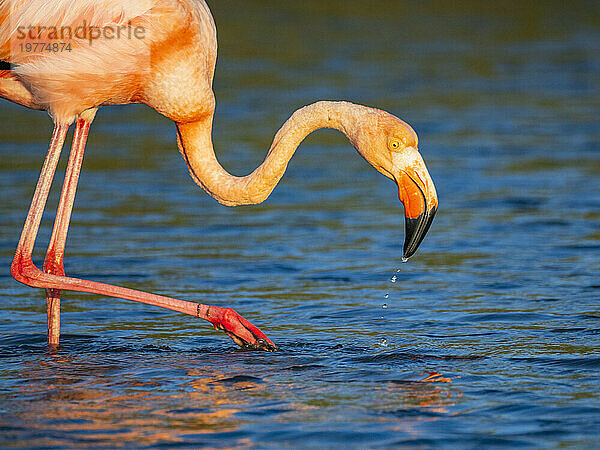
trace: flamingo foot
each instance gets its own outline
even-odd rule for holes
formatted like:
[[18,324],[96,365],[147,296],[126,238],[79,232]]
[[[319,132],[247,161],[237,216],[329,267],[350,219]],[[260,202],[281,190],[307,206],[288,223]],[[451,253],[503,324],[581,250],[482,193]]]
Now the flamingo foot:
[[235,343],[244,349],[271,351],[276,351],[277,347],[263,332],[231,308],[227,308],[210,306],[207,312],[207,320],[212,323],[215,329],[224,331]]

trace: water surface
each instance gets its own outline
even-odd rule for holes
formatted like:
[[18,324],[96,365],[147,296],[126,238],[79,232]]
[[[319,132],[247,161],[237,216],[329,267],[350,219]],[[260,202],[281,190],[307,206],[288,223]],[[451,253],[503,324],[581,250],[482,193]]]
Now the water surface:
[[[387,109],[412,124],[420,136],[420,147],[437,187],[441,208],[418,253],[406,264],[401,263],[404,218],[394,185],[371,169],[339,134],[324,130],[309,137],[295,156],[283,181],[262,206],[223,208],[194,185],[176,148],[174,124],[143,106],[104,108],[93,123],[70,231],[65,266],[72,275],[216,305],[231,306],[265,331],[281,347],[278,353],[240,352],[227,337],[192,317],[128,301],[67,292],[62,303],[62,341],[58,353],[48,352],[45,342],[45,305],[42,292],[19,284],[10,277],[9,267],[52,129],[46,115],[0,102],[0,313],[0,446],[176,446],[279,447],[397,446],[470,448],[506,445],[595,447],[600,433],[600,45],[600,18],[596,2],[525,4],[505,2],[493,7],[464,1],[458,9],[442,2],[346,1],[210,2],[219,28],[220,53],[215,83],[218,102],[214,139],[221,163],[234,174],[244,175],[260,163],[275,131],[294,109],[318,99],[346,99]],[[56,206],[61,170],[39,234],[36,261],[42,261]],[[431,372],[443,374],[432,382],[419,382]]]

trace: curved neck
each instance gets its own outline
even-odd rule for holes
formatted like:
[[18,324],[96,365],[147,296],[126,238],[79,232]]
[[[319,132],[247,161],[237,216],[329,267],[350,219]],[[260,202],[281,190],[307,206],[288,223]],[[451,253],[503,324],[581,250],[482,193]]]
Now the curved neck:
[[354,145],[356,138],[354,132],[358,116],[365,107],[346,102],[335,102],[321,101],[297,110],[284,124],[276,134],[264,162],[250,174],[244,177],[237,177],[230,174],[220,165],[215,155],[212,143],[212,114],[201,121],[177,124],[179,148],[189,168],[191,175],[195,182],[219,202],[228,206],[232,206],[261,203],[268,197],[283,175],[292,156],[299,145],[308,134],[320,128],[331,128],[339,130],[345,134]]

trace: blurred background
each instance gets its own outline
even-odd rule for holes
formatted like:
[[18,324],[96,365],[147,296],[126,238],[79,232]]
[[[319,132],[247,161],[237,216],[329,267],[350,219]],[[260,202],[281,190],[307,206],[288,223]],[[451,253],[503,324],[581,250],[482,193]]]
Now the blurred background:
[[[358,1],[221,1],[209,3],[218,26],[219,54],[214,85],[217,107],[213,137],[220,162],[234,175],[246,175],[261,162],[277,129],[298,108],[319,99],[343,99],[385,109],[411,124],[419,135],[420,149],[436,184],[440,203],[439,213],[416,256],[401,265],[404,217],[395,186],[363,162],[341,134],[326,129],[309,136],[296,153],[282,182],[263,205],[225,209],[194,185],[177,150],[173,123],[143,105],[103,108],[92,126],[69,235],[65,267],[68,274],[235,309],[262,329],[281,349],[273,354],[238,352],[231,341],[193,318],[136,303],[77,293],[63,293],[61,347],[57,353],[46,352],[44,292],[19,285],[8,271],[51,134],[51,121],[45,114],[0,101],[0,391],[0,444],[7,446],[155,445],[252,447],[311,446],[405,446],[469,448],[494,445],[595,447],[600,427],[600,304],[600,7],[598,2]],[[41,263],[49,236],[65,162],[63,158],[39,235],[36,261]],[[430,372],[442,373],[445,382],[418,382]]]

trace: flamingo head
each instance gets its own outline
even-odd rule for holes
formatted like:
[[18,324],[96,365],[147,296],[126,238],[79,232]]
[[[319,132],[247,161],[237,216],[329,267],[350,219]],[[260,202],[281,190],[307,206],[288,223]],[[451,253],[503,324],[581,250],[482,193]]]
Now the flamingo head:
[[418,150],[418,138],[416,133],[408,124],[396,117],[384,111],[369,108],[367,114],[360,115],[356,126],[353,131],[348,132],[348,136],[356,149],[374,168],[385,176],[395,181],[398,187],[399,197],[404,206],[405,214],[405,238],[403,260],[407,259],[415,253],[430,227],[438,207],[438,200],[435,187],[421,155]]

